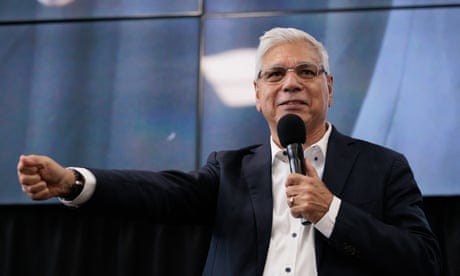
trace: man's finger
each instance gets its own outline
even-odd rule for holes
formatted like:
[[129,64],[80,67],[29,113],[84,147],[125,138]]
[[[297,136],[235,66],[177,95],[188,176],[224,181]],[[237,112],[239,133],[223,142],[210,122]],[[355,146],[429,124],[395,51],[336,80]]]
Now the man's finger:
[[29,156],[21,155],[17,166],[18,175],[20,176],[21,174],[28,175],[32,175],[39,174],[39,171],[44,167],[43,162],[39,161],[42,159],[37,156]]
[[41,181],[33,185],[27,186],[27,190],[29,193],[36,194],[42,192],[44,190],[48,190],[48,188],[45,182]]
[[29,197],[34,200],[46,200],[52,197],[52,195],[51,197],[49,191],[47,188],[40,191],[41,192],[29,194]]
[[308,176],[315,177],[315,178],[319,176],[318,175],[315,168],[311,165],[309,161],[305,158],[305,163],[306,171]]
[[21,155],[19,161],[19,163],[18,168],[20,164],[20,166],[25,169],[28,168],[35,168],[39,170],[43,168],[44,166],[45,160],[43,156],[35,155]]
[[42,180],[39,174],[21,174],[23,175],[19,175],[19,182],[22,184],[27,186],[36,184]]
[[17,166],[18,174],[32,175],[37,174],[38,174],[40,167],[34,166],[28,166],[24,164],[24,163],[20,161]]

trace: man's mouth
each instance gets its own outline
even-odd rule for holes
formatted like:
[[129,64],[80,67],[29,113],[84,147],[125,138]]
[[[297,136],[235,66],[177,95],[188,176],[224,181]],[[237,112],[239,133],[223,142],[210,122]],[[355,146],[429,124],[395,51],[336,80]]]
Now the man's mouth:
[[288,100],[290,101],[285,101],[280,103],[279,106],[284,105],[294,105],[292,106],[297,105],[307,105],[307,103],[303,101],[299,100]]

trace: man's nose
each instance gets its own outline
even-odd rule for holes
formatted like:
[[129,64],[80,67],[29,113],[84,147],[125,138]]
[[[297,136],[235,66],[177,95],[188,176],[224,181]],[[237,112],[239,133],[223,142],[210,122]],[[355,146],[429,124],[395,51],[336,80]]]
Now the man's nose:
[[301,84],[299,78],[296,73],[293,69],[288,69],[286,72],[286,74],[283,80],[283,91],[288,92],[296,92],[301,90]]

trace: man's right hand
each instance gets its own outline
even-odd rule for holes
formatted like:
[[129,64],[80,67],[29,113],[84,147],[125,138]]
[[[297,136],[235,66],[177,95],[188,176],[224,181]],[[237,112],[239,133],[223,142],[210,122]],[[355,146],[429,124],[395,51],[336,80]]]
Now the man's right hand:
[[18,179],[21,184],[23,192],[30,198],[34,200],[45,200],[54,197],[64,197],[70,193],[72,187],[75,182],[75,177],[72,171],[63,167],[52,159],[46,156],[32,155],[24,156],[26,155],[21,155],[17,167]]

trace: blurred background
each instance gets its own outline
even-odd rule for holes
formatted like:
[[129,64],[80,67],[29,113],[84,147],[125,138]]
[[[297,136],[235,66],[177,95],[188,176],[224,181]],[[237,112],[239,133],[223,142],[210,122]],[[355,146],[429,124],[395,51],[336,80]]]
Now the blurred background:
[[0,204],[3,208],[34,204],[23,195],[17,181],[16,166],[19,155],[31,153],[49,155],[64,165],[104,168],[167,169],[192,170],[202,165],[211,151],[237,148],[269,141],[269,132],[263,117],[255,110],[252,83],[254,76],[254,55],[260,35],[272,27],[294,27],[307,31],[321,41],[329,51],[331,70],[334,77],[334,104],[328,118],[339,130],[352,136],[381,144],[401,152],[408,158],[420,187],[428,202],[443,202],[460,194],[460,144],[457,139],[460,135],[460,34],[457,29],[460,24],[460,0],[313,0],[307,1],[241,0],[0,0]]
[[0,5],[0,165],[1,169],[0,204],[29,203],[18,187],[15,168],[19,155],[32,153],[50,155],[63,164],[103,168],[175,169],[192,170],[203,164],[208,154],[215,150],[231,149],[268,141],[268,130],[264,119],[255,109],[252,82],[254,75],[254,51],[263,32],[275,26],[300,28],[312,34],[324,43],[330,54],[331,71],[335,78],[334,104],[328,118],[341,132],[388,146],[405,154],[413,167],[419,184],[425,195],[447,195],[460,193],[460,175],[455,172],[459,169],[460,147],[456,137],[460,137],[460,62],[460,36],[456,28],[460,23],[460,0],[388,0],[240,1],[228,0],[211,1],[185,0],[152,1],[142,0],[55,0],[27,1],[1,0]]

